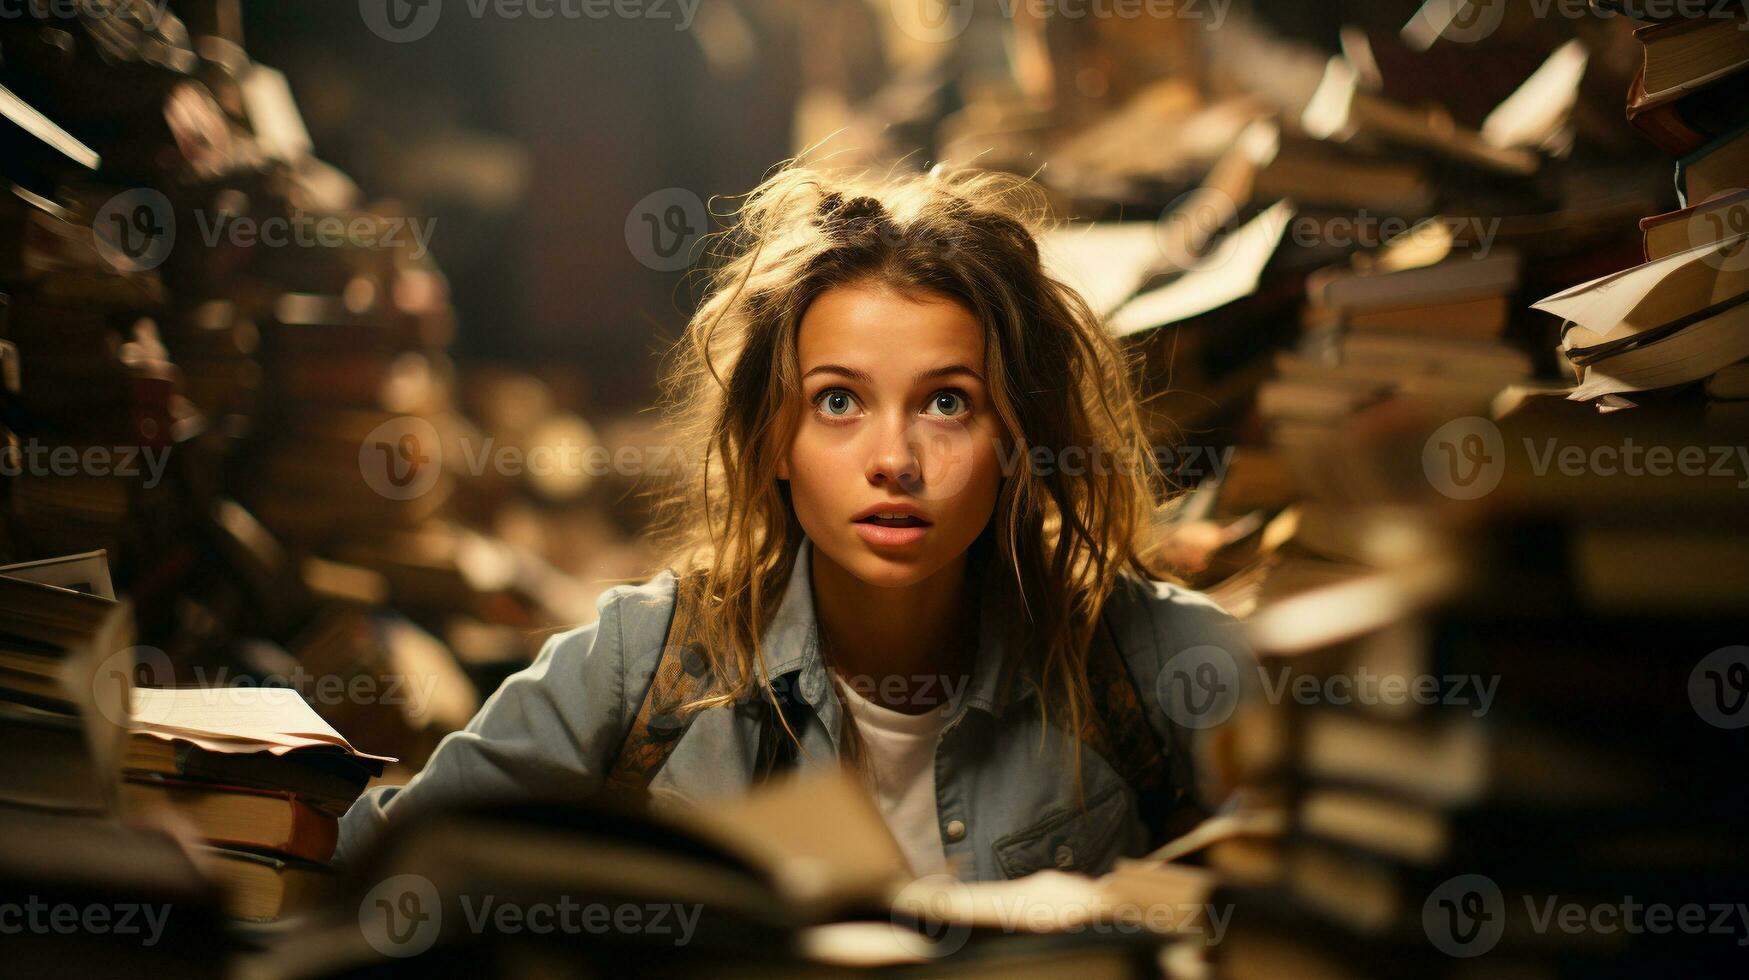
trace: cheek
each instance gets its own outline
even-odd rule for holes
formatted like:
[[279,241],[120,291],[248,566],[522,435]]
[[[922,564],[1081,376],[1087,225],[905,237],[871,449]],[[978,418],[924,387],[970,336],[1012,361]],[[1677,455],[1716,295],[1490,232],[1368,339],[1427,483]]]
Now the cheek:
[[938,433],[927,442],[929,457],[926,470],[929,485],[924,494],[958,514],[981,521],[993,506],[1002,478],[1003,457],[995,434],[986,426],[975,426],[968,429],[950,433]]
[[792,442],[788,458],[792,496],[799,510],[816,508],[820,503],[830,499],[834,487],[840,483],[845,451],[840,443],[824,437],[821,432],[805,426]]

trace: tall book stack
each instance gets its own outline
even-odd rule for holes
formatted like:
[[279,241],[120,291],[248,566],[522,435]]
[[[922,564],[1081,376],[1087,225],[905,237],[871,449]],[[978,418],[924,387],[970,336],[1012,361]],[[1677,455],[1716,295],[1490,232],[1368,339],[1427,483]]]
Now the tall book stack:
[[[1651,971],[1713,976],[1737,955],[1743,927],[1720,921],[1749,880],[1731,825],[1746,800],[1734,773],[1745,762],[1745,618],[1740,598],[1749,580],[1749,540],[1728,517],[1740,507],[1738,475],[1612,472],[1625,435],[1643,451],[1678,453],[1693,440],[1680,414],[1528,413],[1496,423],[1468,417],[1457,432],[1439,407],[1408,399],[1360,411],[1294,456],[1295,477],[1374,560],[1367,571],[1269,603],[1247,623],[1259,660],[1235,666],[1245,697],[1234,718],[1254,795],[1285,808],[1288,828],[1265,882],[1216,894],[1236,910],[1229,934],[1213,953],[1216,976],[1624,976]],[[1466,465],[1486,468],[1473,496],[1449,480]],[[1537,461],[1550,451],[1599,464],[1546,468]],[[1442,445],[1477,451],[1446,470]]]
[[[1415,53],[1404,51],[1392,64],[1399,78],[1381,76],[1373,45],[1402,44],[1349,32],[1342,54],[1328,60],[1297,115],[1263,108],[1263,101],[1212,106],[1184,126],[1201,135],[1229,127],[1228,146],[1193,189],[1177,198],[1157,222],[1115,222],[1063,228],[1047,237],[1042,252],[1055,275],[1078,287],[1144,364],[1149,432],[1157,445],[1190,448],[1188,457],[1161,460],[1173,482],[1191,484],[1210,474],[1209,458],[1235,447],[1256,447],[1277,423],[1316,422],[1404,386],[1476,393],[1529,379],[1533,360],[1514,346],[1511,296],[1528,281],[1525,258],[1579,221],[1583,212],[1561,210],[1563,192],[1546,176],[1548,157],[1571,146],[1574,111],[1590,56],[1577,40],[1560,45],[1476,126],[1462,125],[1440,106],[1397,99],[1404,74],[1417,70]],[[1263,523],[1238,512],[1219,535],[1222,558],[1203,569],[1198,547],[1169,542],[1179,567],[1212,584]],[[1496,247],[1495,232],[1514,236],[1513,244]],[[1537,215],[1539,220],[1494,218],[1502,214]]]
[[158,685],[309,675],[362,675],[432,693],[419,703],[316,703],[329,720],[414,763],[477,708],[478,691],[445,646],[448,637],[494,637],[488,656],[527,657],[533,631],[588,614],[577,584],[527,550],[474,527],[494,518],[492,506],[467,507],[465,475],[492,472],[492,449],[457,409],[446,348],[455,326],[445,281],[426,253],[434,227],[367,199],[347,176],[316,158],[286,77],[252,60],[241,44],[235,0],[190,0],[165,9],[128,0],[96,0],[66,13],[32,8],[2,22],[0,203],[0,450],[7,452],[0,503],[0,561],[104,549],[119,592],[132,599],[141,641],[168,655],[170,675],[147,678]]
[[310,909],[323,893],[338,833],[338,819],[389,759],[360,753],[312,711],[297,692],[280,688],[134,689],[132,731],[127,744],[121,797],[134,819],[164,819],[185,825],[206,844],[197,860],[225,885],[229,912],[240,920],[269,921]]
[[1645,263],[1568,288],[1536,304],[1565,320],[1560,348],[1578,383],[1571,396],[1610,411],[1665,397],[1686,398],[1697,386],[1710,418],[1743,419],[1742,362],[1749,354],[1749,198],[1749,15],[1732,5],[1685,10],[1687,17],[1649,5],[1600,1],[1598,5],[1650,21],[1635,31],[1644,56],[1627,98],[1627,117],[1643,136],[1676,159],[1675,178],[1679,210],[1642,219]]

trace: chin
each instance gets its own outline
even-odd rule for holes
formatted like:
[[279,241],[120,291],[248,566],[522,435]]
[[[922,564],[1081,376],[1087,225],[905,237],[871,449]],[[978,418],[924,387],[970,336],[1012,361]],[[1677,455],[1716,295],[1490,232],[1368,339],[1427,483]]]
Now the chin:
[[885,588],[903,588],[915,585],[928,579],[949,562],[932,548],[911,550],[893,549],[877,550],[851,532],[847,540],[823,547],[818,538],[814,546],[851,575],[870,586]]

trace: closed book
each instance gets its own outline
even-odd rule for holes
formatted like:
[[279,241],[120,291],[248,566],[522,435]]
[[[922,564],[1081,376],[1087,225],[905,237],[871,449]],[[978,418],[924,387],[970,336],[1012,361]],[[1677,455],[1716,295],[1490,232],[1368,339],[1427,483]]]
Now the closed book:
[[225,889],[225,909],[232,918],[260,922],[272,921],[312,909],[331,885],[332,871],[314,862],[283,858],[242,850],[209,846],[195,849],[194,861],[209,878],[216,880]]
[[283,791],[296,794],[303,802],[320,811],[341,816],[367,785],[371,772],[339,753],[302,752],[279,756],[268,752],[232,753],[209,751],[187,742],[135,736],[129,739],[123,763],[127,772],[134,774],[156,774],[194,782]]
[[1645,98],[1643,73],[1636,75],[1630,86],[1626,114],[1628,121],[1647,139],[1672,156],[1679,157],[1693,152],[1710,140],[1734,129],[1749,116],[1749,100],[1744,99],[1738,85],[1727,81],[1707,86],[1666,101],[1653,101]]
[[190,822],[203,839],[216,844],[268,851],[312,861],[326,861],[332,856],[338,836],[338,819],[332,814],[320,812],[293,793],[133,775],[122,783],[122,799],[130,814],[169,809]]
[[1426,305],[1351,311],[1342,321],[1351,330],[1417,333],[1482,340],[1499,338],[1508,323],[1508,304],[1505,295],[1494,295],[1465,300],[1454,300]]
[[1705,200],[1677,210],[1643,218],[1640,222],[1644,243],[1645,261],[1650,262],[1708,243],[1714,243],[1749,232],[1749,191],[1741,191],[1709,200]]
[[1676,180],[1682,203],[1701,202],[1743,190],[1749,182],[1749,131],[1749,126],[1743,126],[1714,139],[1677,161]]
[[1733,18],[1708,17],[1648,26],[1634,31],[1645,50],[1635,102],[1630,102],[1629,110],[1672,100],[1741,72],[1749,65],[1749,32],[1742,30],[1743,22]]

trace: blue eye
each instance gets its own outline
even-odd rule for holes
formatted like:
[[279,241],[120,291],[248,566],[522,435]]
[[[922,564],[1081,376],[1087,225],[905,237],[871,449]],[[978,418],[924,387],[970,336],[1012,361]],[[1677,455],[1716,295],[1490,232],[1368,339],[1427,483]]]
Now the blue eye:
[[856,404],[854,396],[846,390],[839,387],[822,391],[815,399],[815,406],[825,417],[840,418],[848,416]]
[[969,400],[963,392],[953,389],[946,389],[935,394],[931,399],[930,405],[931,409],[940,411],[940,417],[955,418],[970,411],[970,405]]

